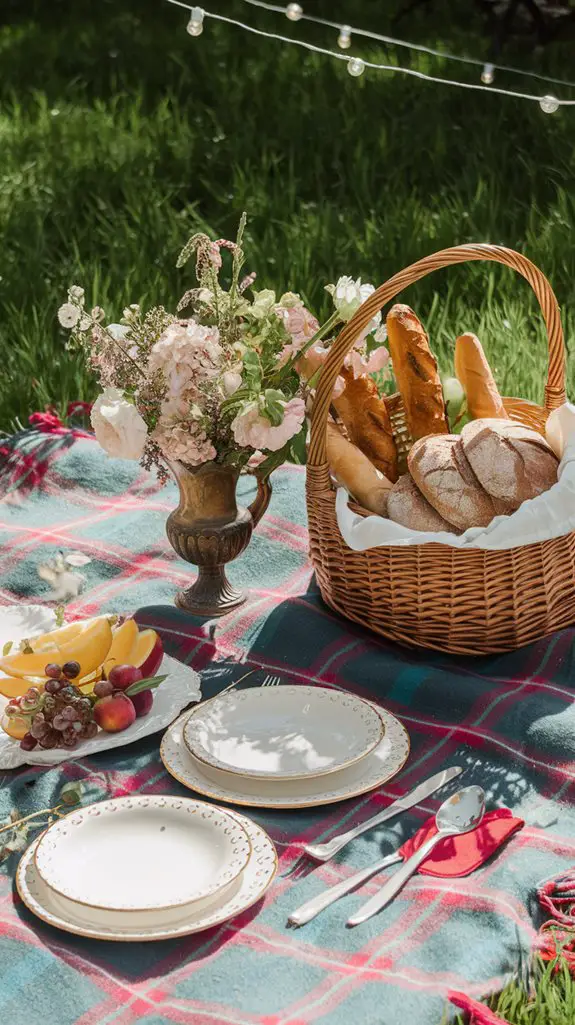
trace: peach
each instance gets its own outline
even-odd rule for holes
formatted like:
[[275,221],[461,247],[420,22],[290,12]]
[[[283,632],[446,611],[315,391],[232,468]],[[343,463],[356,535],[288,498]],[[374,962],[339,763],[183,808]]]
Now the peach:
[[132,725],[136,717],[136,712],[133,701],[121,691],[115,691],[110,695],[99,699],[94,706],[93,711],[94,720],[100,728],[107,732],[120,732]]

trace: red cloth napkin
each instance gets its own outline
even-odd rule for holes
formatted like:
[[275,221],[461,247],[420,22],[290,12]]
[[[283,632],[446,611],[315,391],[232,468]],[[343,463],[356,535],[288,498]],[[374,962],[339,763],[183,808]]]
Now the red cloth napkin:
[[[462,877],[472,873],[493,855],[504,842],[524,825],[524,821],[514,817],[509,809],[503,808],[487,812],[479,826],[471,832],[440,841],[418,869],[420,873],[438,877]],[[431,816],[415,835],[404,843],[399,850],[406,860],[422,846],[425,841],[438,833],[434,816]]]

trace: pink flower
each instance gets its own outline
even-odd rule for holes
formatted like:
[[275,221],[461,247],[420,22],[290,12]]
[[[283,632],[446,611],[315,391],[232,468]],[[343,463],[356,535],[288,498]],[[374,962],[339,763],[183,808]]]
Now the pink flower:
[[355,346],[345,359],[345,366],[351,369],[355,378],[365,375],[375,373],[384,369],[389,364],[389,352],[384,346],[380,346],[368,356],[362,355]]
[[[308,381],[313,377],[325,362],[329,353],[329,349],[318,343],[310,348],[296,364],[296,368],[299,374]],[[345,389],[345,380],[339,375],[334,386],[333,397],[335,399],[339,398]]]
[[270,422],[261,412],[257,403],[251,403],[244,407],[244,411],[237,416],[232,423],[232,429],[235,441],[242,447],[250,447],[256,450],[278,451],[293,437],[298,433],[303,423],[305,415],[305,408],[304,401],[300,398],[295,398],[284,404],[284,415],[282,423],[274,427]]
[[149,372],[162,371],[167,384],[167,392],[162,410],[164,414],[182,413],[186,406],[199,400],[202,395],[202,387],[218,376],[221,368],[222,349],[219,343],[219,332],[217,327],[205,327],[192,319],[171,324],[152,347],[148,367]]
[[219,244],[216,242],[211,242],[209,248],[208,252],[208,256],[209,260],[213,267],[217,270],[221,269],[222,265],[222,261]]
[[152,435],[154,440],[168,459],[181,462],[187,465],[196,466],[214,459],[217,455],[216,450],[199,422],[192,420],[172,421],[160,419]]
[[305,342],[310,340],[319,329],[319,324],[317,320],[307,309],[299,298],[295,296],[289,298],[285,305],[279,304],[275,306],[275,313],[282,320],[287,331],[291,338],[291,343],[283,349],[283,353],[290,347],[293,354],[297,353]]

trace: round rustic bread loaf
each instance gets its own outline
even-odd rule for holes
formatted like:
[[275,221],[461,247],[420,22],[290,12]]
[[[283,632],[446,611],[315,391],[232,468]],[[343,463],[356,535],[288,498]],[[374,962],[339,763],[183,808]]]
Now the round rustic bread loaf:
[[407,528],[415,530],[437,532],[435,531],[459,532],[440,515],[420,492],[413,479],[409,474],[405,474],[394,484],[387,497],[387,513],[389,519]]
[[496,506],[491,496],[486,493],[474,473],[464,454],[461,438],[456,435],[435,435],[417,440],[409,452],[408,466],[415,483],[426,499],[445,520],[462,531],[472,527],[486,527],[502,508]]
[[506,504],[510,511],[517,509],[525,500],[533,498],[550,488],[557,481],[558,459],[545,439],[534,430],[510,420],[483,418],[469,423],[462,429],[461,438],[465,454],[477,478],[488,493],[494,498]]

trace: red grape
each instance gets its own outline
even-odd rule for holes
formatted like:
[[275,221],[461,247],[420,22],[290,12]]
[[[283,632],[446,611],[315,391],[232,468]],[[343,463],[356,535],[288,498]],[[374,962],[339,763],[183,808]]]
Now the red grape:
[[59,679],[61,675],[62,671],[61,666],[55,663],[50,663],[45,666],[44,672],[47,677],[55,679]]
[[63,674],[69,679],[74,679],[80,674],[81,668],[80,664],[76,661],[70,661],[65,663],[62,669]]
[[113,693],[114,688],[112,684],[109,680],[102,680],[97,683],[94,687],[94,693],[98,698],[102,698],[107,696]]
[[25,751],[31,751],[35,749],[37,745],[37,741],[30,731],[21,739],[20,744],[21,749]]
[[45,687],[45,692],[51,695],[57,694],[62,688],[65,684],[59,679],[51,678],[46,681]]

